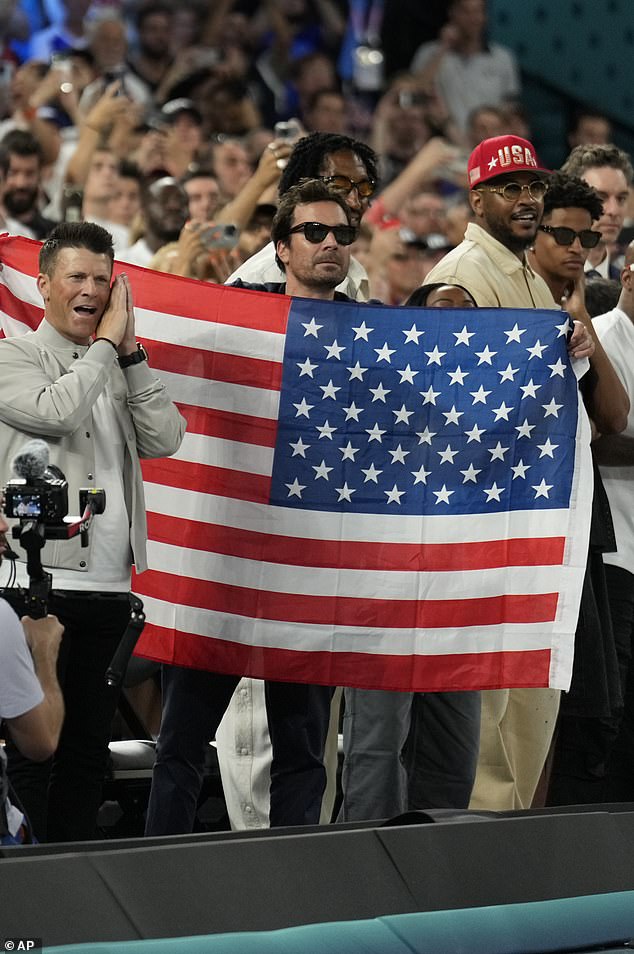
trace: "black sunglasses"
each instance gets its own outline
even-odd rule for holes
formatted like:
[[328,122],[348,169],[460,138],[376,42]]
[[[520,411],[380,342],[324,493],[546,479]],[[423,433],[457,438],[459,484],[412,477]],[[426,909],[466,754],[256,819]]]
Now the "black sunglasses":
[[591,229],[582,230],[578,232],[568,227],[554,227],[546,225],[540,225],[540,230],[552,235],[557,245],[564,246],[571,246],[578,236],[581,246],[585,249],[590,249],[596,247],[601,238],[601,233]]
[[356,181],[344,175],[318,176],[318,178],[329,186],[334,191],[346,196],[355,188],[360,198],[369,198],[374,194],[376,187],[376,182],[370,178],[366,178]]
[[315,244],[319,244],[324,241],[328,234],[332,233],[337,243],[343,246],[347,246],[353,243],[356,238],[357,233],[355,227],[348,225],[339,225],[331,226],[316,222],[306,222],[289,229],[289,234],[302,233],[309,243]]

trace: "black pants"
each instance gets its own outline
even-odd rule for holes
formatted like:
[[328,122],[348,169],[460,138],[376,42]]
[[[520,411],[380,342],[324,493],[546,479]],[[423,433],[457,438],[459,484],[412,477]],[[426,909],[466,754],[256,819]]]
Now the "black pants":
[[605,564],[605,572],[624,707],[614,711],[611,717],[601,718],[566,716],[560,718],[553,766],[547,803],[552,805],[565,804],[588,804],[615,801],[634,801],[634,675],[632,661],[632,647],[634,636],[634,575],[619,567]]
[[[146,835],[161,835],[191,832],[194,826],[197,802],[202,785],[206,748],[214,736],[240,678],[174,666],[163,666],[163,712],[147,818]],[[322,798],[326,783],[323,755],[329,724],[333,688],[301,684],[267,682],[265,689],[268,721],[273,751],[270,798],[270,826],[317,824],[319,820]]]
[[[111,725],[119,694],[105,686],[105,673],[129,621],[130,607],[127,593],[101,594],[52,591],[48,612],[57,616],[65,627],[59,654],[58,675],[65,702],[65,717],[58,749],[52,758],[41,764],[24,758],[12,744],[7,745],[9,778],[30,819],[36,837],[41,841],[66,841],[91,840],[98,837],[96,822],[107,764]],[[7,590],[4,596],[20,616],[25,614],[24,604],[18,593]]]

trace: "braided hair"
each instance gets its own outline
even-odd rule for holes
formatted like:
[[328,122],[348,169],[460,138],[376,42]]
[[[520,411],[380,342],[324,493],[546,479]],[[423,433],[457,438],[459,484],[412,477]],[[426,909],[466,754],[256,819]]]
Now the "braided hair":
[[375,152],[364,143],[345,135],[330,133],[314,132],[298,141],[294,147],[280,180],[278,191],[281,196],[305,177],[311,179],[319,176],[325,157],[343,150],[352,151],[363,163],[370,178],[374,180],[378,179],[378,158]]

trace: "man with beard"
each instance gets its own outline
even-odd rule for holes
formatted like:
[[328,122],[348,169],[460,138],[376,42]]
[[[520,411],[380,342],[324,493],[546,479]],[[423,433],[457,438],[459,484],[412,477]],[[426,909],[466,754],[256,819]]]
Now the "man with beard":
[[172,9],[170,5],[158,3],[147,3],[138,11],[136,19],[136,30],[138,41],[138,50],[129,57],[128,64],[131,70],[140,77],[154,94],[172,63],[172,58],[169,50],[172,19]]
[[[177,666],[163,666],[163,710],[145,832],[151,836],[191,832],[193,828],[207,750],[239,681],[239,677]],[[328,301],[348,301],[348,297],[335,290],[345,276],[349,265],[349,247],[356,235],[344,197],[330,192],[327,185],[317,180],[306,180],[287,191],[281,198],[271,231],[278,265],[283,273],[283,282],[257,283],[235,282],[238,287]],[[326,775],[323,759],[330,718],[332,687],[269,681],[265,685],[267,717],[273,752],[270,780],[270,827],[319,823]],[[230,308],[228,293],[225,307]]]
[[[463,241],[429,272],[425,282],[461,285],[470,293],[479,307],[526,308],[552,309],[557,307],[545,281],[533,271],[526,257],[526,250],[534,241],[543,215],[544,199],[548,186],[548,172],[539,165],[533,145],[523,138],[507,135],[484,140],[471,153],[468,164],[469,198],[476,220],[468,224]],[[559,690],[545,689],[502,689],[483,692],[480,755],[471,807],[487,809],[520,809],[530,807],[549,748],[559,707]],[[588,357],[594,349],[591,337],[581,322],[577,322],[567,348],[572,357]]]
[[[15,613],[6,601],[0,599],[0,719],[4,720],[13,741],[23,755],[35,760],[44,760],[52,756],[57,746],[64,716],[64,704],[56,673],[57,660],[63,629],[56,617],[50,616],[36,620],[23,616],[21,627]],[[32,840],[28,818],[9,800],[4,747],[0,745],[0,844],[21,844]],[[0,565],[3,553],[11,553],[5,534],[10,529],[0,510]]]
[[45,239],[57,223],[44,217],[39,208],[43,154],[38,140],[28,131],[16,129],[7,134],[0,145],[0,166],[4,181],[2,189],[2,202],[8,215],[6,220],[8,231],[40,240]]
[[171,242],[176,242],[188,217],[188,196],[183,186],[174,177],[166,176],[153,182],[144,189],[142,200],[142,212],[145,225],[144,235],[132,246],[117,254],[118,260],[148,268],[151,261],[160,248]]

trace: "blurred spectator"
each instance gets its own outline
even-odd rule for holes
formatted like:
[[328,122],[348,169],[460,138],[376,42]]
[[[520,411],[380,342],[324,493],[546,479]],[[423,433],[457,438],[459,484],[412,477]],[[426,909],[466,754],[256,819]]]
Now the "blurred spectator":
[[324,52],[313,52],[302,57],[293,63],[290,68],[290,77],[286,94],[286,100],[280,112],[284,116],[299,115],[303,117],[309,102],[319,91],[335,89],[338,83],[335,61]]
[[194,96],[200,107],[203,117],[206,135],[217,135],[240,136],[261,125],[261,117],[247,86],[241,78],[220,79],[212,76],[195,91]]
[[223,201],[235,198],[252,174],[252,170],[246,150],[238,140],[232,139],[227,139],[223,141],[214,143],[212,149],[212,157],[213,166],[221,192]]
[[595,317],[616,308],[621,291],[621,285],[619,281],[597,277],[586,280],[585,289],[585,301],[587,310],[591,317]]
[[96,223],[109,231],[113,239],[113,245],[117,253],[129,247],[129,228],[114,222],[110,215],[110,207],[118,186],[118,160],[113,151],[105,146],[95,149],[84,185],[82,207],[81,211],[83,220]]
[[108,210],[109,217],[112,222],[125,227],[129,230],[141,209],[141,192],[143,177],[137,165],[130,160],[122,159],[118,164],[116,181],[113,193],[109,203]]
[[372,140],[373,147],[379,156],[381,165],[381,178],[385,185],[389,185],[404,169],[430,138],[431,132],[427,111],[429,97],[420,82],[407,74],[402,74],[394,79],[378,103],[375,115]]
[[198,168],[186,174],[181,180],[188,197],[189,217],[191,221],[201,223],[212,220],[220,203],[220,187],[214,174],[210,169]]
[[144,234],[134,244],[117,255],[118,260],[142,266],[148,267],[153,257],[164,244],[178,241],[188,216],[187,194],[182,186],[175,178],[166,176],[154,181],[143,190],[142,199],[142,215],[144,226]]
[[192,100],[185,98],[180,98],[166,102],[162,109],[160,116],[165,124],[167,139],[167,164],[172,174],[178,177],[184,174],[200,156],[203,144],[202,117],[200,111]]
[[483,105],[476,108],[470,112],[467,120],[466,137],[465,143],[470,151],[485,139],[496,137],[504,134],[506,130],[505,114],[503,110],[495,106]]
[[244,262],[263,248],[271,241],[271,227],[277,209],[276,205],[267,203],[257,204],[250,220],[242,230],[236,251],[240,262]]
[[170,39],[172,24],[172,6],[159,2],[153,2],[141,7],[136,16],[137,49],[129,56],[128,63],[133,72],[154,92],[162,81],[172,62],[170,50]]
[[449,202],[446,209],[444,225],[444,232],[451,247],[455,247],[463,241],[466,229],[469,222],[474,221],[474,214],[470,204],[466,198],[459,197],[457,201]]
[[73,49],[81,49],[88,46],[88,38],[85,31],[85,18],[92,0],[59,0],[63,11],[63,19],[61,23],[52,25],[35,33],[31,38],[29,50],[29,58],[49,62],[52,56]]
[[200,42],[204,20],[202,10],[191,4],[187,6],[176,6],[172,14],[172,21],[170,33],[170,53],[173,58],[182,51],[191,47]]
[[151,102],[151,95],[148,85],[131,70],[126,61],[128,50],[127,32],[125,22],[111,13],[91,21],[87,29],[89,40],[89,49],[93,57],[97,78],[84,90],[80,102],[81,109],[87,112],[114,80],[120,80],[120,93],[147,110]]
[[563,165],[561,171],[569,175],[579,177],[596,190],[603,204],[603,213],[596,228],[601,232],[601,240],[597,246],[590,250],[585,267],[586,273],[600,277],[620,279],[620,269],[610,261],[617,250],[616,244],[624,222],[625,211],[634,174],[631,161],[628,154],[613,145],[579,145],[574,148]]
[[31,132],[16,129],[8,133],[0,144],[0,166],[4,180],[2,188],[2,203],[12,221],[9,229],[15,233],[40,240],[44,239],[57,223],[44,217],[40,210],[42,175],[42,148]]
[[579,145],[590,144],[607,145],[612,141],[612,127],[609,119],[603,114],[587,109],[578,109],[573,117],[568,136],[568,142],[570,150]]
[[426,243],[408,230],[401,228],[390,228],[375,232],[371,243],[369,257],[370,266],[368,274],[371,298],[376,298],[389,305],[399,305],[404,303],[414,290],[423,283],[426,275],[432,266],[425,261]]
[[498,105],[507,99],[520,96],[519,74],[513,53],[507,48],[488,42],[486,35],[487,17],[486,0],[449,0],[447,21],[436,41],[423,44],[416,53],[411,64],[411,70],[419,76],[428,90],[436,85],[449,111],[451,119],[465,132],[470,111],[481,105],[488,104]]
[[302,115],[307,131],[328,132],[346,134],[346,103],[342,94],[335,89],[322,89],[313,94],[306,102]]
[[431,233],[443,233],[445,228],[445,200],[435,192],[423,190],[408,197],[403,204],[399,216],[403,226],[410,230],[417,238],[425,237]]

